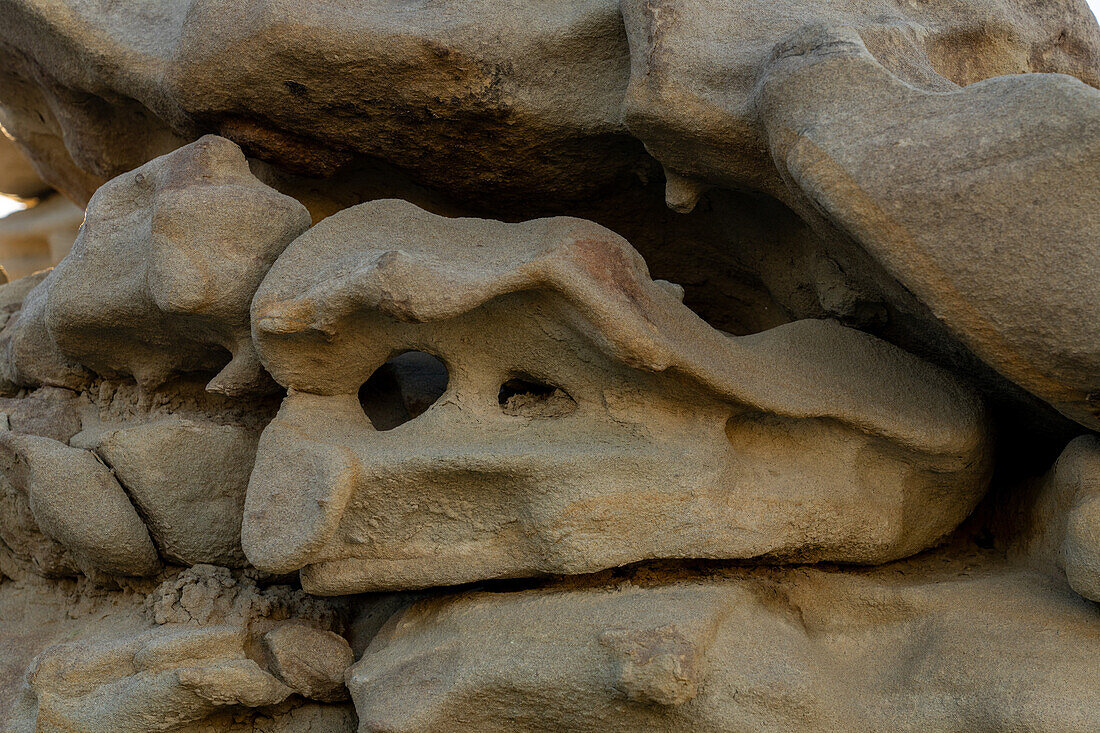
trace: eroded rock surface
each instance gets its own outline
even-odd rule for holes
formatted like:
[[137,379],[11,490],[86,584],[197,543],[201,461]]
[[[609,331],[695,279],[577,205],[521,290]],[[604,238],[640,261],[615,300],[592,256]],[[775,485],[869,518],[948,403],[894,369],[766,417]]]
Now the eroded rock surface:
[[344,682],[345,673],[355,660],[355,656],[348,642],[342,637],[334,633],[298,624],[285,624],[265,634],[263,644],[269,667],[277,678],[303,697],[329,702],[347,699],[348,695]]
[[[483,196],[541,193],[572,199],[626,175],[642,161],[642,147],[623,130],[618,107],[626,84],[629,53],[615,0],[585,0],[553,8],[527,2],[408,6],[374,3],[358,7],[321,5],[305,9],[292,2],[249,3],[231,10],[215,2],[188,2],[169,9],[132,8],[127,12],[32,2],[11,6],[3,50],[13,84],[0,90],[0,101],[9,112],[5,125],[19,139],[41,136],[31,153],[55,164],[58,185],[84,198],[103,182],[206,132],[217,132],[245,145],[251,153],[295,173],[326,177],[362,156],[390,159],[417,176]],[[24,82],[38,55],[55,58],[42,85]],[[86,82],[124,102],[79,104]],[[67,38],[68,60],[91,77],[78,81],[57,59]],[[100,46],[115,64],[88,63],[87,49]],[[125,144],[112,143],[101,137],[108,128],[128,131]],[[54,105],[59,113],[36,115],[37,110]],[[455,135],[455,126],[464,126],[471,134]],[[148,39],[139,50],[133,43],[136,37]]]
[[113,470],[144,518],[166,560],[185,565],[204,563],[233,566],[246,564],[240,545],[240,530],[245,494],[255,455],[258,433],[243,427],[176,419],[164,419],[107,432],[98,443],[96,451]]
[[[946,374],[862,333],[810,320],[744,338],[732,338],[710,328],[681,304],[676,286],[651,281],[638,254],[612,232],[580,220],[558,217],[518,225],[437,217],[400,200],[363,204],[329,218],[290,245],[265,279],[252,305],[255,336],[264,365],[291,392],[262,439],[248,494],[243,531],[244,550],[254,564],[273,573],[304,569],[306,588],[325,593],[416,587],[543,573],[579,573],[655,557],[769,557],[773,559],[878,562],[912,554],[935,543],[970,511],[986,486],[988,446],[980,403]],[[360,388],[392,355],[412,350],[435,353],[446,366],[450,381],[441,399],[415,419],[385,432],[374,430],[360,403]]]
[[[307,202],[318,218],[360,201],[397,195],[449,214],[460,210],[512,219],[570,211],[608,223],[623,234],[646,218],[655,252],[675,250],[655,273],[668,278],[714,247],[721,275],[690,283],[700,301],[724,303],[707,317],[722,322],[753,288],[771,291],[734,320],[775,325],[779,308],[794,308],[796,317],[818,317],[806,288],[823,290],[825,312],[839,311],[972,380],[1030,424],[1066,430],[1022,389],[1095,429],[1095,355],[1079,351],[1071,314],[1093,302],[1086,277],[1059,282],[1032,252],[1056,227],[1062,256],[1057,272],[1081,272],[1097,230],[1095,192],[1093,101],[1081,100],[1100,80],[1100,28],[1083,0],[929,3],[760,1],[748,3],[590,0],[554,7],[528,2],[316,7],[305,11],[292,2],[250,2],[228,11],[215,2],[190,2],[168,9],[13,0],[0,44],[6,78],[0,89],[3,123],[54,185],[82,203],[107,180],[208,133],[221,134],[241,144],[264,179]],[[796,259],[756,234],[727,241],[724,226],[712,227],[700,244],[689,227],[652,217],[651,185],[660,185],[662,170],[669,205],[686,212],[708,188],[736,199],[752,229],[770,231],[790,206],[816,227]],[[792,112],[814,99],[812,114],[776,119],[773,74],[775,63],[819,68],[812,83],[797,83],[778,105]],[[792,168],[787,157],[791,124],[836,158],[837,170]],[[857,40],[866,57],[842,78],[813,62],[831,53],[833,35]],[[1027,163],[1000,175],[997,150],[1044,149],[1046,174],[1030,179]],[[822,36],[820,53],[788,53],[793,39]],[[1073,160],[1068,176],[1057,176],[1059,149]],[[948,182],[960,170],[972,178],[957,191]],[[988,101],[1003,89],[1015,112]],[[817,185],[839,176],[820,202]],[[970,299],[976,279],[989,298]],[[908,139],[932,151],[905,153]],[[959,239],[978,244],[967,252],[952,243]],[[950,123],[930,130],[951,107]]]
[[0,191],[39,203],[0,224],[0,262],[19,268],[66,251],[82,213],[51,190],[89,207],[75,246],[54,269],[0,285],[0,731],[101,733],[173,732],[930,730],[1091,731],[1099,728],[1097,653],[1100,589],[1100,390],[1095,282],[1100,274],[1100,29],[1082,0],[843,0],[615,0],[305,4],[274,0],[151,4],[0,0]]
[[[758,105],[759,83],[787,38],[808,29],[843,28],[862,39],[876,63],[906,88],[936,93],[951,92],[991,77],[1037,72],[1072,75],[1093,86],[1100,86],[1100,34],[1090,13],[1079,2],[1061,1],[1027,6],[1011,0],[964,0],[952,3],[912,3],[895,0],[817,3],[804,0],[752,0],[735,4],[713,0],[623,0],[621,7],[631,50],[630,82],[624,102],[625,122],[668,171],[670,200],[690,206],[700,187],[754,185],[783,197],[788,195],[770,161],[767,119]],[[859,86],[823,72],[820,82],[853,103],[889,103],[889,97],[857,92]],[[879,110],[903,118],[903,110]]]
[[69,550],[78,564],[86,563],[103,572],[126,575],[150,575],[159,568],[159,557],[145,526],[131,502],[110,471],[91,452],[71,447],[50,438],[15,434],[0,431],[0,469],[11,486],[24,496],[36,523],[43,533]]
[[568,583],[522,592],[471,592],[418,603],[391,619],[352,669],[348,683],[364,730],[445,731],[460,727],[479,731],[636,730],[730,731],[743,730],[988,730],[1085,731],[1100,724],[1093,694],[1100,683],[1095,665],[1097,609],[1042,573],[1007,567],[993,557],[965,553],[952,559],[940,556],[866,572],[808,569],[772,571],[732,570],[697,578],[642,572],[579,587]]
[[17,706],[16,715],[50,722],[56,727],[80,730],[153,731],[179,730],[185,725],[208,717],[219,709],[231,706],[258,707],[275,705],[287,699],[292,691],[245,656],[241,632],[233,628],[208,627],[170,632],[157,629],[134,637],[104,642],[53,646],[37,658],[27,673],[27,692]]
[[209,136],[112,181],[89,204],[86,220],[72,252],[26,299],[19,320],[11,325],[9,372],[15,384],[51,384],[76,387],[86,384],[91,373],[110,377],[131,376],[146,388],[155,388],[173,376],[187,372],[212,373],[209,390],[229,394],[255,393],[271,387],[256,359],[249,334],[248,306],[261,278],[284,247],[310,224],[308,213],[299,203],[270,189],[253,177],[240,150],[227,140]]
[[[759,134],[752,135],[751,95],[756,76],[776,43],[805,24],[853,26],[868,39],[878,58],[907,82],[934,89],[952,88],[1001,74],[1044,72],[1071,74],[1096,85],[1100,36],[1084,2],[1061,0],[1037,6],[1012,0],[931,4],[854,1],[824,5],[800,0],[748,3],[588,0],[554,6],[528,2],[399,5],[375,2],[354,6],[327,5],[304,9],[290,2],[246,2],[231,11],[214,2],[189,2],[166,8],[126,8],[21,0],[10,3],[2,46],[8,81],[0,90],[7,128],[72,196],[87,198],[103,182],[206,132],[226,135],[281,170],[325,177],[341,167],[363,168],[363,155],[383,159],[438,188],[478,196],[546,196],[570,200],[591,193],[645,162],[635,133],[663,163],[670,148],[703,159],[717,148],[745,151],[719,170],[741,169],[744,180],[769,177]],[[723,124],[715,112],[728,104],[742,111],[741,125]]]
[[[1030,75],[996,77],[945,94],[914,89],[880,65],[851,30],[811,28],[794,35],[776,48],[774,61],[761,79],[759,106],[768,133],[769,149],[785,178],[797,185],[801,210],[824,212],[828,225],[850,236],[986,363],[1084,426],[1100,428],[1096,395],[1100,392],[1100,335],[1090,332],[1100,315],[1090,294],[1100,258],[1094,245],[1100,230],[1100,91],[1068,76]],[[1039,255],[1050,241],[1058,245]]]
[[[327,629],[342,628],[340,608],[311,600],[284,586],[258,587],[254,579],[212,566],[198,565],[161,585],[146,597],[146,608],[156,625],[134,634],[105,639],[89,639],[52,645],[36,657],[27,670],[12,712],[11,731],[66,730],[147,733],[154,731],[295,731],[322,730],[337,733],[356,730],[355,714],[345,706],[321,706],[304,702],[295,692],[315,692],[300,683],[300,677],[290,676],[299,686],[298,690],[283,683],[253,656],[263,634],[280,636],[279,629],[290,623],[294,630],[283,636],[281,660],[310,654],[312,634],[340,638]],[[339,699],[335,686],[329,685],[321,699]],[[341,690],[344,669],[352,662],[347,658],[337,673]],[[332,669],[340,665],[337,657],[327,660]]]
[[1082,596],[1100,602],[1100,442],[1095,435],[1086,435],[1072,441],[1048,472],[1018,492],[999,514],[994,525],[1009,553],[1042,567],[1054,568],[1064,574],[1070,586]]

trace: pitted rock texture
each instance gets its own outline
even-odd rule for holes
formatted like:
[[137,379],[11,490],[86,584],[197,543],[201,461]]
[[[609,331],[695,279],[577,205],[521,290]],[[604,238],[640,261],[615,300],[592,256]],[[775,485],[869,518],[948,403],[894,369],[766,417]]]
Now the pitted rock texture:
[[241,631],[230,627],[212,627],[174,631],[158,629],[133,637],[100,642],[55,645],[38,657],[28,671],[26,688],[16,707],[16,717],[24,716],[33,725],[36,720],[50,721],[57,729],[116,731],[121,733],[181,730],[185,725],[208,717],[228,706],[263,707],[281,704],[292,692],[245,655]]
[[[20,140],[38,137],[30,149],[43,162],[56,155],[56,184],[76,197],[88,197],[101,183],[206,132],[223,134],[287,171],[322,177],[364,156],[391,160],[417,177],[486,197],[523,193],[575,198],[630,173],[643,159],[642,145],[625,134],[618,107],[626,86],[629,52],[615,0],[582,0],[553,8],[526,1],[412,5],[380,3],[302,7],[292,2],[249,3],[232,7],[200,0],[162,8],[131,9],[127,12],[32,2],[8,5],[2,59],[12,70],[0,92],[7,128]],[[107,129],[126,130],[124,145],[100,138]],[[37,57],[52,71],[32,81]],[[99,46],[107,64],[92,62],[87,53]],[[117,101],[109,106],[91,88]],[[79,89],[94,98],[81,105]],[[36,114],[54,104],[59,113]]]
[[[680,303],[677,286],[650,280],[643,261],[625,240],[589,222],[562,217],[515,224],[437,217],[401,200],[367,203],[328,218],[293,243],[269,272],[252,303],[254,332],[262,362],[291,393],[261,439],[242,530],[244,551],[256,566],[273,573],[303,569],[305,587],[322,594],[409,588],[544,573],[580,573],[657,557],[767,557],[781,560],[879,562],[912,554],[935,543],[967,515],[986,487],[989,447],[980,403],[949,375],[867,335],[817,320],[795,323],[750,337],[733,338],[713,330]],[[414,350],[436,354],[449,372],[446,392],[420,416],[390,430],[375,430],[360,403],[361,387],[392,355]]]
[[0,646],[3,652],[0,656],[0,731],[18,730],[13,719],[13,709],[24,683],[26,670],[37,656],[53,645],[84,639],[106,639],[140,633],[149,627],[142,609],[144,593],[156,586],[156,581],[140,580],[138,587],[127,586],[111,591],[97,587],[85,579],[44,579],[32,573],[7,574],[7,568],[0,568]]

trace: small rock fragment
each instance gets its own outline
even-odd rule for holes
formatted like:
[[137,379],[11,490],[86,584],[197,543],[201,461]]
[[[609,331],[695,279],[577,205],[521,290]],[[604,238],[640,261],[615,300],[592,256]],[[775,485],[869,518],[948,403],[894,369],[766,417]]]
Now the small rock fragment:
[[686,178],[666,168],[665,172],[666,182],[666,203],[669,208],[681,214],[686,214],[693,211],[699,200],[710,186],[697,180]]
[[269,668],[277,678],[302,696],[320,701],[332,702],[347,699],[348,693],[344,683],[345,672],[355,661],[354,654],[348,642],[342,636],[299,623],[287,623],[264,635],[263,643]]
[[939,552],[868,571],[795,567],[763,574],[756,567],[681,573],[673,569],[620,571],[612,584],[563,582],[514,592],[469,591],[419,600],[385,625],[347,675],[362,730],[443,733],[459,729],[505,733],[517,730],[635,733],[641,731],[728,733],[734,731],[1098,731],[1097,609],[1069,593],[1054,592],[1044,573],[1006,566],[990,552],[986,562]]
[[698,692],[701,657],[694,643],[687,638],[673,624],[654,629],[609,631],[601,637],[601,642],[616,651],[620,658],[619,679],[618,688],[632,701],[668,706],[679,705],[695,697]]
[[78,407],[78,395],[70,390],[51,387],[44,387],[25,398],[18,399],[0,398],[0,409],[7,413],[9,427],[13,432],[51,438],[66,444],[81,428],[81,419]]

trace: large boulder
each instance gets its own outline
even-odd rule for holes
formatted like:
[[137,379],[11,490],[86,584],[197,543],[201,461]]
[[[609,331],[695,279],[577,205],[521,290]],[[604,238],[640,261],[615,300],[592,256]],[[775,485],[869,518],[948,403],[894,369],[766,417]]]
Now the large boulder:
[[[1035,397],[1087,426],[1096,427],[1093,353],[1081,353],[1074,323],[1095,321],[1079,277],[1060,284],[1032,253],[1038,242],[1059,238],[1059,273],[1085,272],[1097,223],[1084,214],[1095,206],[1090,135],[1088,92],[1058,74],[1100,84],[1100,31],[1084,0],[916,3],[894,0],[707,2],[586,0],[555,6],[523,1],[413,6],[371,3],[354,7],[251,1],[231,7],[201,0],[157,8],[27,0],[9,0],[0,40],[0,107],[4,124],[50,182],[82,203],[105,181],[211,132],[239,142],[264,180],[306,201],[317,218],[366,199],[399,196],[449,214],[462,210],[510,219],[569,212],[609,224],[623,233],[640,228],[652,242],[638,245],[662,278],[690,273],[689,297],[715,325],[756,329],[794,318],[837,315],[963,374],[1013,413],[1012,430],[1067,430]],[[814,62],[833,45],[811,54],[785,53],[791,39],[816,28],[846,29],[871,64],[834,58],[832,66]],[[793,126],[837,155],[838,171],[791,166],[782,129]],[[1044,172],[1034,180],[990,186],[979,182],[983,160],[1029,160],[1035,150]],[[686,212],[707,188],[721,188],[698,230],[654,215],[662,166],[669,205]],[[812,78],[759,95],[770,68],[798,63]],[[1030,117],[1024,134],[982,100],[1003,91]],[[898,224],[858,213],[868,201],[899,205]],[[784,87],[792,100],[813,100],[809,115],[780,121]],[[966,109],[976,102],[982,134],[974,134],[966,115],[947,115],[943,129],[931,130],[945,108]],[[955,170],[971,171],[963,196],[938,183]],[[1032,329],[1027,335],[1003,324],[1019,313]],[[1058,179],[1058,151],[1064,144],[1072,164]],[[920,152],[902,150],[910,120]],[[784,205],[815,226],[808,234]],[[982,82],[1006,74],[1017,81]]]
[[1007,567],[991,552],[984,555],[959,547],[960,559],[940,556],[866,572],[803,568],[768,571],[740,569],[698,574],[641,569],[589,583],[559,583],[543,588],[511,592],[473,591],[420,601],[390,619],[347,676],[362,730],[419,733],[465,729],[483,731],[699,731],[703,732],[824,730],[865,731],[1027,730],[1048,732],[1093,730],[1100,724],[1093,693],[1100,684],[1096,659],[1098,609],[1042,573]]

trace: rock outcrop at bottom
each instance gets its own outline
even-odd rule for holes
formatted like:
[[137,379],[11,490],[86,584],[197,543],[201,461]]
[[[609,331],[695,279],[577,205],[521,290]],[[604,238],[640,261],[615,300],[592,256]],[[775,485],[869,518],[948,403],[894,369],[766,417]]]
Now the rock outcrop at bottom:
[[565,583],[515,592],[478,591],[419,601],[389,621],[347,676],[363,732],[418,733],[453,731],[619,731],[664,730],[732,733],[736,731],[934,731],[967,730],[1090,731],[1100,727],[1097,609],[1047,573],[1010,566],[994,554],[954,551],[861,573],[827,568],[735,569],[696,574],[670,569],[626,572],[589,585]]
[[[0,719],[3,733],[46,733],[79,731],[89,733],[204,733],[208,731],[232,731],[236,733],[350,733],[356,729],[356,715],[349,704],[326,704],[346,698],[342,676],[353,660],[348,642],[331,630],[343,630],[348,609],[337,602],[319,601],[285,585],[258,586],[254,575],[206,565],[197,565],[156,586],[115,593],[92,613],[115,621],[91,632],[72,623],[64,641],[47,646],[27,666],[18,693],[13,696],[9,720]],[[26,587],[0,586],[0,609],[10,610],[7,596],[36,592],[33,583]],[[0,642],[16,641],[30,630],[17,623],[0,633]],[[325,655],[324,665],[317,665],[319,651]]]

